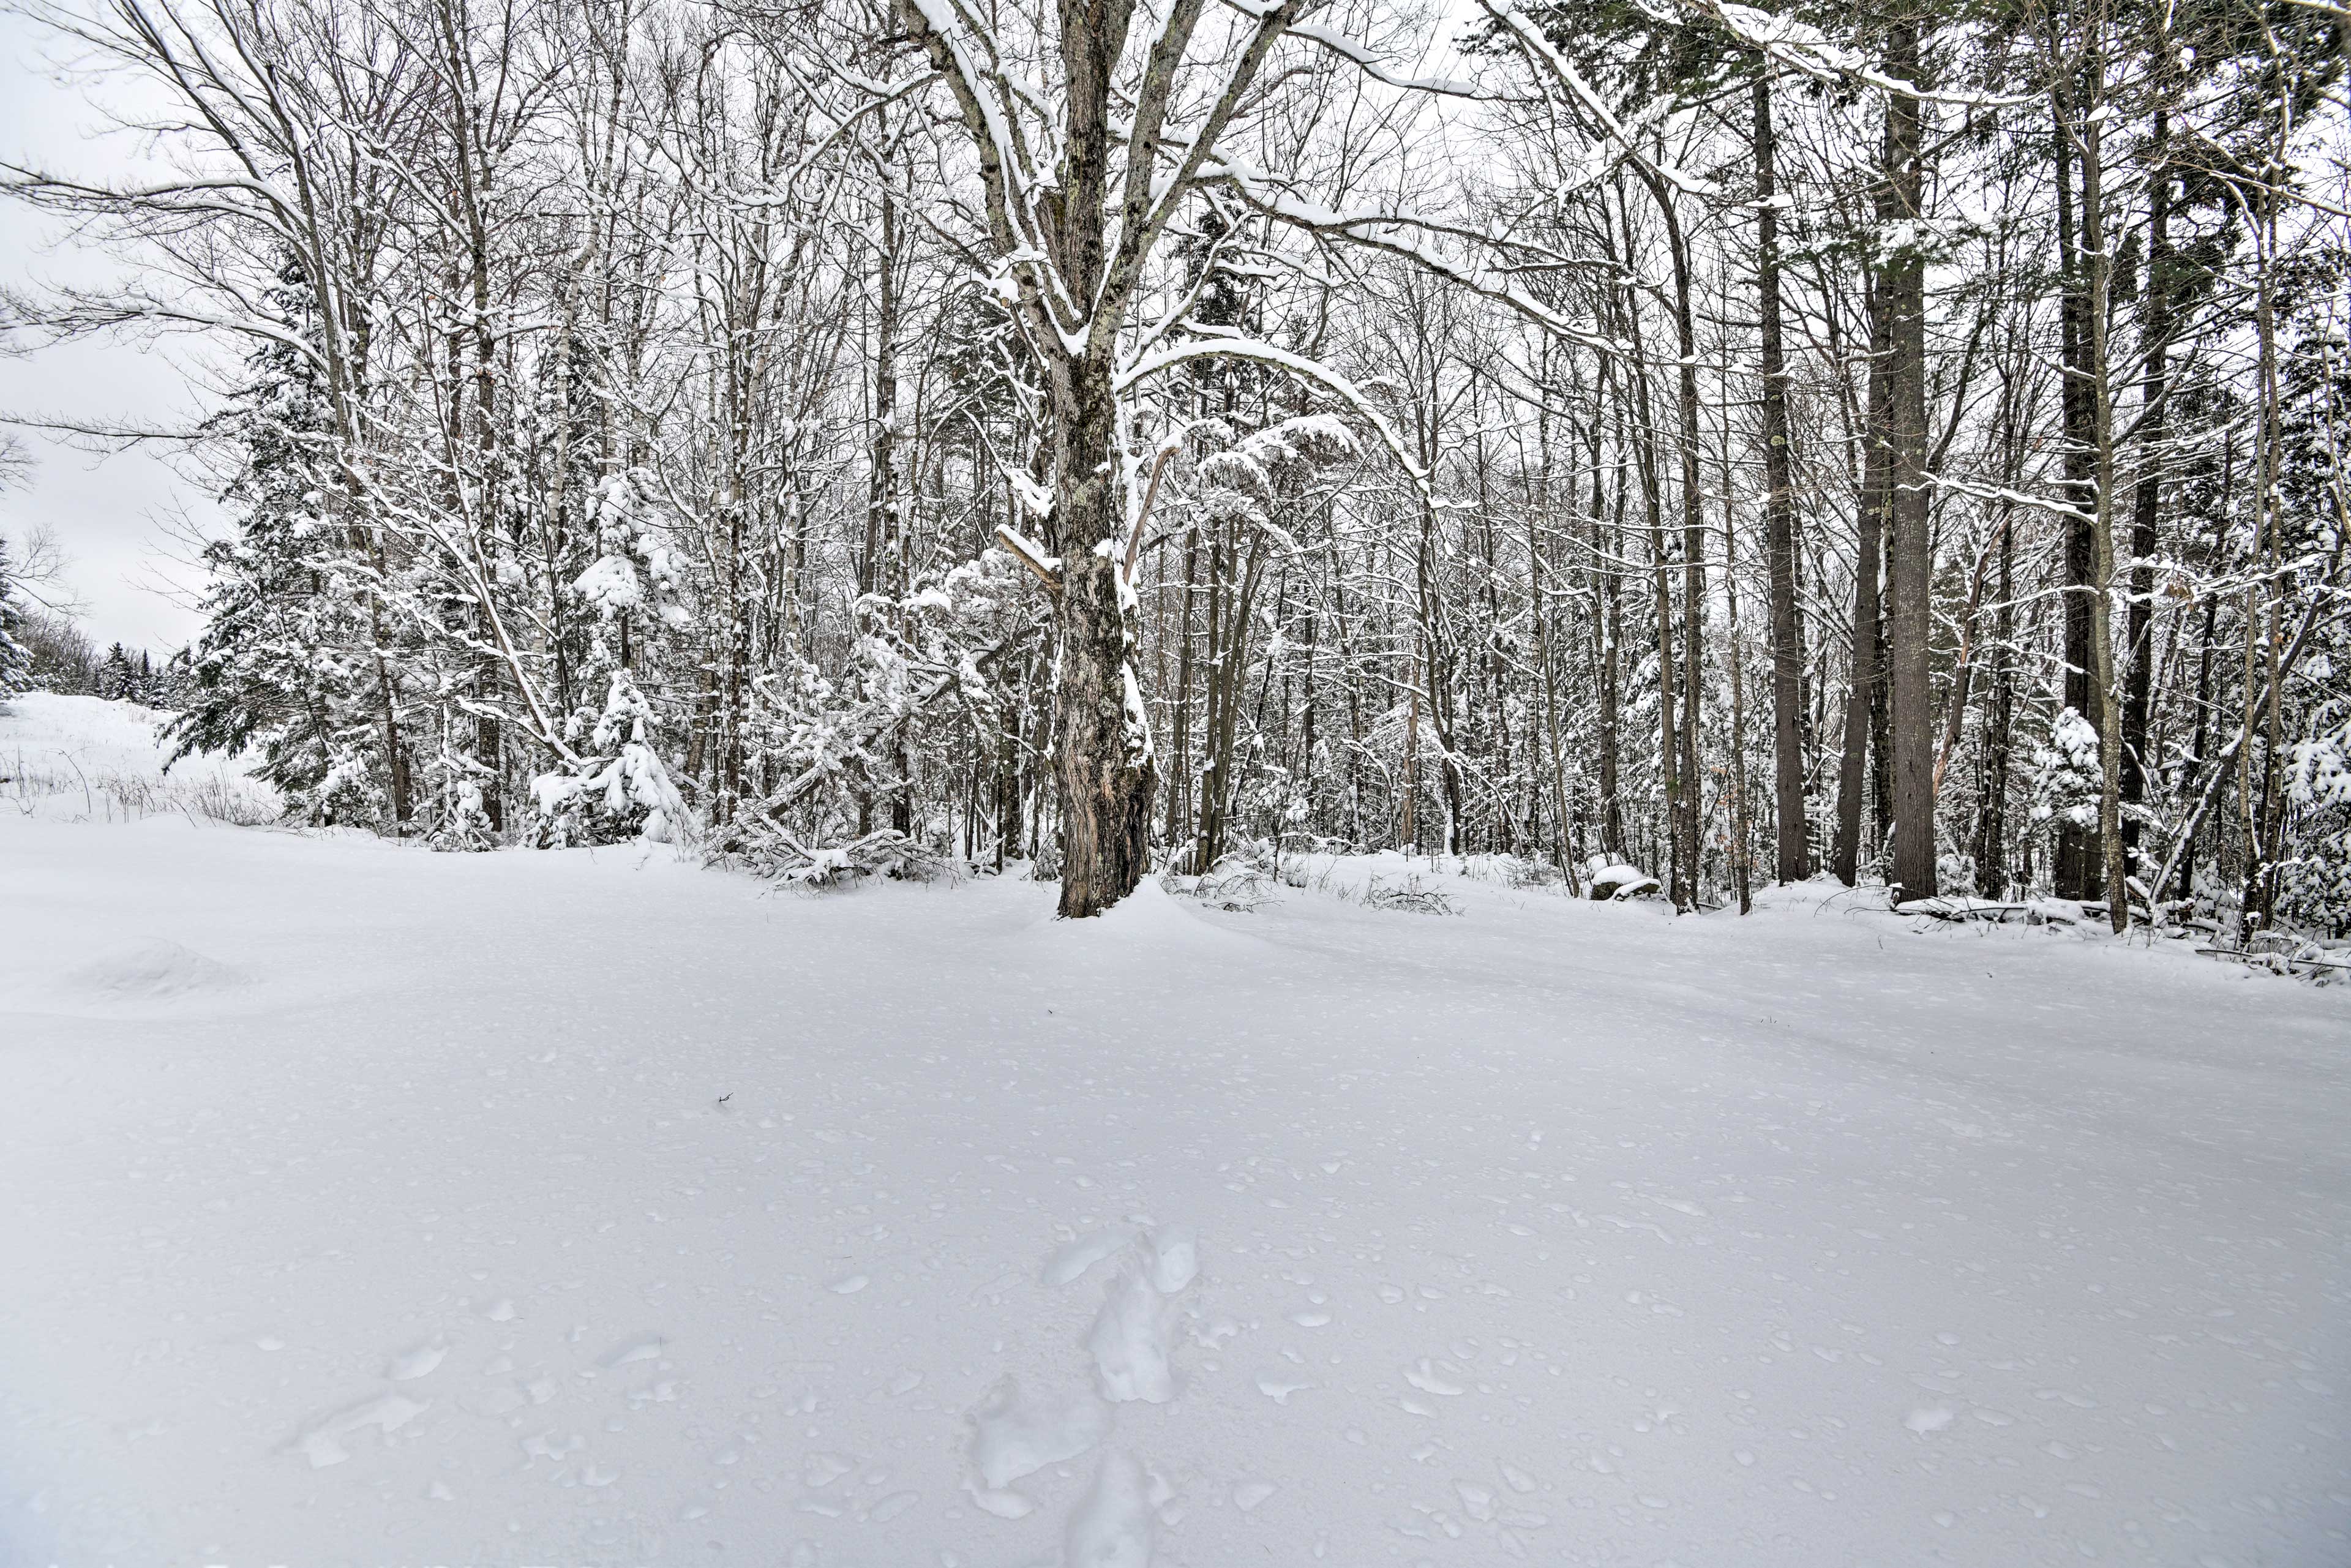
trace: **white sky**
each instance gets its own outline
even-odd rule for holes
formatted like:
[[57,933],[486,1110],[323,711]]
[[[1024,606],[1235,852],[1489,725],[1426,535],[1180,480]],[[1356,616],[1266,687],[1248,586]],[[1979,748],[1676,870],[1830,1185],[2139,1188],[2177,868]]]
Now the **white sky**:
[[[36,465],[28,485],[0,496],[0,531],[17,546],[31,529],[44,526],[55,535],[71,561],[67,588],[85,605],[85,627],[99,646],[117,640],[165,653],[193,637],[201,620],[183,601],[201,576],[174,558],[186,555],[162,526],[182,513],[209,526],[216,515],[205,489],[174,474],[163,453],[146,450],[100,457],[26,432],[23,437]],[[180,369],[164,352],[133,342],[105,342],[47,349],[26,358],[0,358],[0,416],[61,416],[184,424],[199,402]],[[93,138],[99,118],[78,87],[59,87],[49,77],[47,38],[24,19],[0,8],[0,156],[93,173],[123,169],[132,154],[124,143]],[[14,287],[91,276],[111,267],[105,259],[57,245],[47,225],[21,207],[0,204],[0,279]]]

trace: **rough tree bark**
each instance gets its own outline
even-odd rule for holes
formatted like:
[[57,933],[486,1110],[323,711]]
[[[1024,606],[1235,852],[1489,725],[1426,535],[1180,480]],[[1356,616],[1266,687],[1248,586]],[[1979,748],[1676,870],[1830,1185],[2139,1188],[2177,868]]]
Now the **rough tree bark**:
[[1156,768],[1135,668],[1137,605],[1130,580],[1128,476],[1118,385],[1120,335],[1184,194],[1198,185],[1274,46],[1305,9],[1305,0],[1288,0],[1251,13],[1209,68],[1215,82],[1178,90],[1207,0],[1176,0],[1138,35],[1134,0],[1062,0],[1041,68],[1051,78],[1049,98],[1008,78],[993,41],[975,35],[970,16],[944,0],[895,0],[893,16],[950,91],[976,153],[990,244],[1029,348],[1040,362],[1052,429],[1053,478],[1047,544],[1056,562],[1031,561],[1051,581],[1057,626],[1055,774],[1060,785],[1064,867],[1058,909],[1065,918],[1096,915],[1129,894],[1148,869],[1150,818]]
[[1769,619],[1772,663],[1775,769],[1776,875],[1783,883],[1804,880],[1811,873],[1801,727],[1802,657],[1797,612],[1792,480],[1782,328],[1776,193],[1776,141],[1773,125],[1769,70],[1759,72],[1751,90],[1752,138],[1758,211],[1757,277],[1761,314],[1761,410],[1766,481],[1766,549],[1770,584]]
[[[1891,518],[1887,629],[1896,831],[1889,876],[1899,898],[1930,897],[1936,893],[1938,855],[1933,763],[1935,726],[1930,678],[1932,565],[1925,402],[1925,267],[1919,227],[1923,220],[1922,119],[1920,99],[1908,92],[1888,96],[1885,168],[1896,219],[1908,228],[1885,268],[1890,333]],[[1905,82],[1917,80],[1920,66],[1917,25],[1906,19],[1892,27],[1887,51],[1887,74]]]
[[[2089,391],[2087,305],[2075,218],[2073,146],[2060,90],[2053,93],[2054,183],[2061,280],[2061,423],[2064,450],[2062,491],[2071,509],[2065,529],[2064,620],[2064,704],[2096,727],[2100,695],[2090,679],[2091,592],[2095,574],[2093,515],[2098,504],[2095,474],[2092,397]],[[2091,838],[2071,821],[2061,821],[2056,833],[2053,883],[2060,897],[2089,897],[2094,879]]]
[[2098,695],[2101,779],[2098,837],[2099,857],[2111,927],[2119,934],[2129,925],[2129,894],[2120,822],[2120,703],[2116,700],[2111,618],[2116,561],[2113,537],[2114,488],[2112,384],[2107,329],[2111,267],[2105,238],[2103,181],[2104,64],[2094,52],[2087,69],[2093,89],[2084,119],[2082,236],[2088,270],[2087,318],[2093,452],[2098,500],[2093,516],[2093,592],[2090,626],[2091,683]]

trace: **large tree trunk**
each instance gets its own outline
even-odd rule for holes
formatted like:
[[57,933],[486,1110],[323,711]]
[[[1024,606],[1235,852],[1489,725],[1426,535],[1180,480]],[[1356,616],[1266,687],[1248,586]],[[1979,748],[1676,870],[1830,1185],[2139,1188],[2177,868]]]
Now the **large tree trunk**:
[[1773,672],[1775,779],[1776,875],[1782,883],[1802,881],[1810,873],[1802,732],[1802,652],[1797,612],[1792,461],[1783,350],[1776,200],[1775,141],[1769,73],[1759,73],[1752,89],[1752,131],[1758,210],[1757,277],[1761,313],[1761,348],[1766,498],[1766,549],[1770,583],[1769,618]]
[[1155,772],[1147,720],[1132,663],[1136,647],[1121,550],[1093,548],[1119,538],[1125,521],[1123,471],[1110,367],[1089,357],[1076,357],[1065,365],[1055,435],[1055,515],[1061,563],[1056,604],[1059,652],[1055,696],[1060,737],[1056,755],[1064,840],[1059,914],[1067,918],[1096,915],[1130,893],[1148,871],[1150,815]]
[[[1925,402],[1925,265],[1916,241],[1900,248],[1887,264],[1886,290],[1891,329],[1892,503],[1887,616],[1896,834],[1890,875],[1897,899],[1932,896],[1937,891],[1938,841],[1933,779],[1935,726],[1930,678],[1932,569]],[[1922,221],[1921,104],[1916,96],[1897,92],[1888,98],[1886,176],[1896,218],[1917,226]],[[1916,24],[1906,22],[1894,27],[1888,46],[1888,73],[1898,80],[1915,80],[1919,66]]]

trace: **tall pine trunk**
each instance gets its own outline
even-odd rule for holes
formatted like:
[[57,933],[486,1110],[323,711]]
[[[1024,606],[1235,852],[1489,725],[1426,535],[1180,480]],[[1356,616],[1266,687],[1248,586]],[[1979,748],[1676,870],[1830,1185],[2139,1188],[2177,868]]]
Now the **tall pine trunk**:
[[[1921,104],[1912,93],[1889,95],[1886,142],[1886,178],[1895,218],[1908,226],[1902,244],[1886,264],[1890,342],[1891,517],[1887,628],[1896,833],[1890,873],[1897,899],[1932,896],[1937,891],[1938,841],[1933,779],[1935,725],[1931,688],[1931,550],[1925,401],[1925,267],[1922,251],[1923,196]],[[1916,24],[1906,20],[1894,26],[1887,52],[1888,75],[1905,82],[1917,79],[1920,64]]]
[[1798,622],[1792,460],[1783,350],[1776,199],[1776,146],[1769,72],[1759,72],[1751,90],[1752,138],[1758,209],[1757,276],[1761,317],[1761,359],[1766,490],[1766,549],[1770,584],[1769,619],[1772,661],[1775,773],[1776,875],[1782,883],[1802,881],[1810,873],[1802,729],[1803,659]]
[[[2099,694],[2091,679],[2091,597],[2095,574],[2094,515],[2098,505],[2094,455],[2093,407],[2088,364],[2088,310],[2076,222],[2072,131],[2064,120],[2061,91],[2053,97],[2056,210],[2061,276],[2061,426],[2064,448],[2062,489],[2070,510],[2065,526],[2064,621],[2064,704],[2095,727],[2099,724]],[[2095,879],[2093,838],[2072,821],[2060,821],[2056,834],[2053,872],[2054,890],[2062,897],[2087,898]]]
[[2116,563],[2113,537],[2113,418],[2107,327],[2111,262],[2106,250],[2103,181],[2104,64],[2094,50],[2087,68],[2093,87],[2083,130],[2083,242],[2088,270],[2087,320],[2093,448],[2097,500],[2093,517],[2094,593],[2091,602],[2090,679],[2099,699],[2098,733],[2101,779],[2098,836],[2099,861],[2111,927],[2119,934],[2129,925],[2129,898],[2120,821],[2120,704],[2116,701],[2111,617]]

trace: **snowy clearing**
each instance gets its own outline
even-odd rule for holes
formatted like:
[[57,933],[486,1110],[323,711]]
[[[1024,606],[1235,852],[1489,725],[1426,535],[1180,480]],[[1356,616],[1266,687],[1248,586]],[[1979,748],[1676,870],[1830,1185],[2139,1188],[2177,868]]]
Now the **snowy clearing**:
[[[438,856],[371,840],[227,827],[195,810],[104,820],[76,795],[0,816],[0,1563],[914,1564],[1562,1563],[2338,1563],[2351,1559],[2351,1085],[2347,994],[2073,932],[1900,920],[1808,885],[1740,921],[1445,879],[1459,918],[1380,909],[1308,889],[1233,914],[1146,892],[1099,923],[1052,923],[1050,891],[1019,881],[782,895],[641,849]],[[64,722],[37,702],[0,721],[0,753]]]

